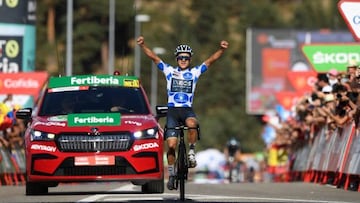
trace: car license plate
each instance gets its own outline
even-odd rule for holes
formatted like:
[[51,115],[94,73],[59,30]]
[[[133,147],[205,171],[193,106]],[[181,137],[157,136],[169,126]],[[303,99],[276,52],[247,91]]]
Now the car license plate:
[[113,156],[81,156],[79,157],[75,157],[75,158],[74,162],[75,166],[89,166],[106,165],[115,165],[115,157]]

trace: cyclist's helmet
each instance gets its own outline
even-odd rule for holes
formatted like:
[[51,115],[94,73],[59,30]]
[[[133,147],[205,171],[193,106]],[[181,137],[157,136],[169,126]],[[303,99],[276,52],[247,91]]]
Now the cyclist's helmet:
[[230,139],[227,143],[227,147],[229,151],[229,153],[232,157],[234,155],[236,151],[240,148],[240,143],[237,139],[233,137],[233,138]]
[[189,53],[191,57],[193,54],[193,52],[190,46],[184,44],[180,44],[182,45],[177,46],[174,53],[175,56],[178,56],[179,53]]

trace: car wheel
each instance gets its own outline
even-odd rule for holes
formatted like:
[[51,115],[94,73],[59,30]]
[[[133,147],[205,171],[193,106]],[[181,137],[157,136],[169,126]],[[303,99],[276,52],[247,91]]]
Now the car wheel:
[[164,191],[164,177],[163,179],[154,181],[151,181],[143,185],[142,186],[142,192],[145,193],[163,193]]
[[28,182],[26,182],[26,195],[38,195],[47,194],[48,192],[48,186],[43,184]]

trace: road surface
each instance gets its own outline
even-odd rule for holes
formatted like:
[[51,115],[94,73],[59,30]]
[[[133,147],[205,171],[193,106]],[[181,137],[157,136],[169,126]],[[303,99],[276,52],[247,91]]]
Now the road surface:
[[[311,183],[294,182],[296,183],[250,183],[228,184],[201,184],[187,183],[186,188],[186,202],[253,202],[258,203],[275,202],[334,203],[356,203],[360,202],[360,192],[348,191],[330,186]],[[163,194],[143,194],[139,186],[134,186],[127,182],[113,182],[109,183],[98,183],[62,184],[54,188],[50,188],[48,195],[36,196],[25,196],[25,186],[0,186],[0,202],[150,202],[170,202],[179,201],[179,192],[166,190]]]

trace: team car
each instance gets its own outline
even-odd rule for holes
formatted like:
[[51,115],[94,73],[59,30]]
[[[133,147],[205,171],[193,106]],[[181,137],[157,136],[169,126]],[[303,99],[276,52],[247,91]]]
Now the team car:
[[59,183],[74,182],[115,181],[130,181],[136,185],[141,185],[143,193],[164,193],[163,144],[163,131],[158,121],[157,116],[152,113],[146,94],[137,77],[116,75],[80,75],[78,76],[50,77],[34,108],[24,108],[17,111],[16,116],[28,123],[25,134],[26,162],[26,195],[36,195],[48,193],[48,187],[56,187]]

